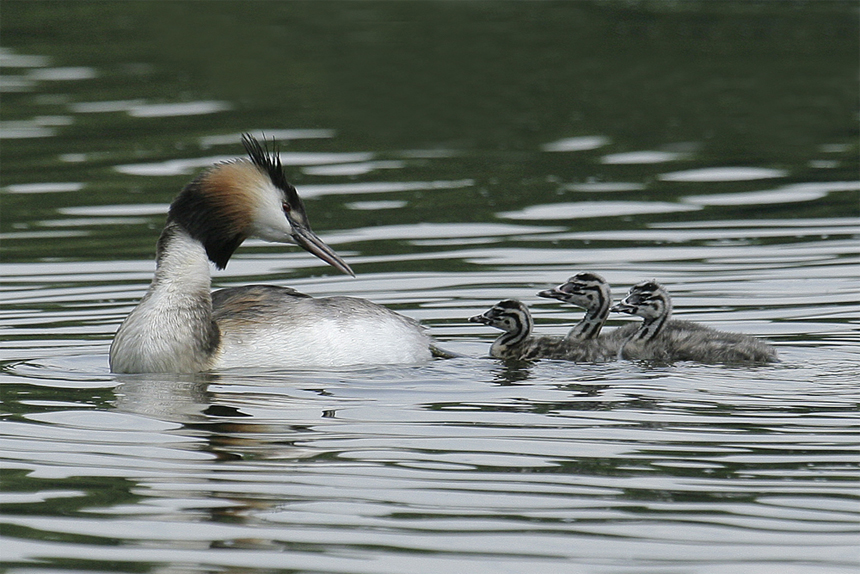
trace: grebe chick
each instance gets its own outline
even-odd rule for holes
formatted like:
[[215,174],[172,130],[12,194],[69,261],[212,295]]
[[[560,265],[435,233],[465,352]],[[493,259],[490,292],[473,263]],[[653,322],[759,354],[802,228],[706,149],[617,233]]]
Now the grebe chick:
[[611,311],[637,315],[643,318],[642,326],[620,347],[619,358],[665,362],[680,361],[694,361],[702,363],[726,363],[730,364],[774,362],[778,360],[776,350],[768,344],[754,337],[742,334],[720,331],[694,322],[670,320],[672,309],[671,297],[666,289],[655,281],[644,281],[632,287],[625,298],[618,304],[612,307]]
[[550,337],[546,336],[536,337],[530,336],[533,329],[533,322],[530,312],[524,304],[517,300],[510,299],[501,301],[483,314],[468,318],[470,322],[481,323],[504,331],[493,343],[490,350],[490,355],[495,358],[502,359],[530,360],[542,358],[556,358],[564,345],[564,339],[559,337]]
[[532,336],[533,321],[527,306],[516,300],[503,300],[482,315],[471,317],[468,321],[485,324],[504,331],[491,346],[490,355],[495,358],[525,360],[549,359],[588,362],[612,360],[616,357],[620,342],[607,348],[597,341],[571,341],[564,337],[542,336]]
[[253,237],[272,242],[296,244],[340,271],[354,276],[349,266],[310,229],[302,199],[286,178],[276,150],[271,153],[247,133],[242,140],[249,157],[216,164],[187,184],[170,206],[167,222],[157,243],[155,276],[148,291],[118,329],[110,350],[111,371],[121,373],[185,373],[241,366],[298,368],[423,362],[431,357],[431,340],[417,322],[369,301],[350,297],[313,298],[288,288],[260,285],[224,289],[211,293],[210,261],[221,270],[244,240]]
[[581,272],[569,278],[567,282],[551,289],[541,291],[536,295],[546,298],[553,298],[581,308],[586,311],[584,316],[569,332],[566,337],[570,342],[579,341],[599,340],[604,341],[610,351],[609,344],[614,345],[613,356],[617,351],[619,343],[625,340],[639,328],[634,325],[629,324],[611,331],[604,335],[600,336],[601,330],[609,315],[612,298],[610,285],[601,275],[590,272]]

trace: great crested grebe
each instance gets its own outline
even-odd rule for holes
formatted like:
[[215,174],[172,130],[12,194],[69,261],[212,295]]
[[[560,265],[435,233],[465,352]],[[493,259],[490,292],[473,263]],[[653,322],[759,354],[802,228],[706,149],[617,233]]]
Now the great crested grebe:
[[213,165],[187,184],[170,206],[166,225],[157,242],[155,276],[146,294],[121,325],[110,348],[110,370],[120,373],[184,373],[243,366],[268,367],[338,367],[369,364],[417,363],[431,359],[431,340],[418,322],[369,301],[350,297],[313,298],[289,288],[261,285],[228,288],[211,293],[210,261],[222,270],[244,239],[255,237],[271,242],[296,244],[345,274],[355,275],[347,264],[310,229],[301,197],[286,178],[277,151],[271,153],[247,133],[242,140],[249,157]]
[[481,323],[504,331],[493,343],[489,353],[494,358],[524,360],[550,359],[571,361],[592,362],[611,360],[615,358],[622,340],[607,344],[603,341],[591,340],[571,340],[565,337],[543,336],[532,336],[533,320],[527,307],[518,300],[505,300],[498,303],[482,315],[471,317],[468,321]]
[[604,346],[608,352],[617,352],[619,342],[625,340],[639,328],[634,325],[628,324],[601,335],[601,330],[609,315],[612,298],[610,285],[601,275],[590,272],[581,272],[569,278],[567,282],[550,289],[537,292],[537,296],[556,299],[584,309],[586,312],[584,316],[569,332],[566,337],[571,342],[593,341],[597,345]]
[[565,340],[560,337],[553,337],[545,336],[537,337],[531,336],[533,322],[530,312],[524,304],[517,300],[510,299],[501,301],[483,314],[471,317],[467,320],[471,322],[481,323],[504,331],[493,343],[490,350],[490,355],[495,358],[503,359],[530,360],[542,358],[561,358],[556,356],[563,351]]
[[765,363],[777,361],[777,352],[772,346],[754,337],[742,334],[726,332],[688,321],[669,320],[672,310],[671,297],[665,288],[655,281],[644,281],[633,286],[622,301],[612,307],[611,311],[637,315],[643,318],[642,326],[619,348],[618,358],[666,362],[679,361],[692,361],[704,363]]

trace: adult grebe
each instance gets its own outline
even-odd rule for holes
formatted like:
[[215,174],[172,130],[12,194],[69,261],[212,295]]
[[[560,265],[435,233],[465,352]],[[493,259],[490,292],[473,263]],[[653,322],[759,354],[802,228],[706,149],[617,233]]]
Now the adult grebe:
[[241,366],[298,368],[423,362],[431,358],[431,339],[417,322],[369,301],[350,297],[313,298],[289,288],[258,285],[224,289],[211,293],[210,260],[221,270],[244,239],[254,237],[272,242],[296,244],[342,272],[354,275],[349,266],[310,229],[301,197],[286,178],[276,150],[271,153],[247,133],[242,141],[250,157],[213,165],[188,184],[171,204],[166,225],[157,243],[155,276],[145,296],[120,326],[110,349],[110,370],[120,373],[169,372],[193,372]]
[[619,349],[619,358],[665,362],[680,361],[694,361],[704,363],[764,363],[778,361],[776,349],[757,338],[742,334],[725,332],[692,322],[669,320],[672,310],[671,297],[665,288],[655,281],[644,281],[633,286],[622,301],[611,308],[611,311],[643,316],[643,324]]

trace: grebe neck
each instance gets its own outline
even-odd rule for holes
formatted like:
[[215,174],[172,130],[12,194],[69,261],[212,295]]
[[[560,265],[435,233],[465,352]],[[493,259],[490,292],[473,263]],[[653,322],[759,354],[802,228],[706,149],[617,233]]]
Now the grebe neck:
[[526,311],[525,313],[519,312],[511,312],[505,317],[513,323],[514,327],[511,329],[502,333],[494,342],[491,348],[491,352],[495,351],[499,356],[503,356],[505,352],[523,343],[530,335],[533,328],[533,322],[529,313]]
[[672,311],[672,304],[670,299],[662,294],[657,300],[655,307],[659,309],[659,312],[653,315],[649,315],[645,316],[641,327],[630,339],[630,341],[647,342],[652,340],[659,335],[670,318]]
[[609,315],[611,302],[611,296],[607,297],[602,290],[596,290],[597,300],[593,307],[587,308],[584,316],[570,331],[566,337],[570,340],[586,340],[596,338],[599,334]]
[[218,349],[220,333],[212,317],[211,280],[209,259],[202,243],[196,239],[180,224],[170,221],[158,239],[155,276],[146,294],[120,328],[113,342],[110,353],[111,367],[114,372],[195,372],[209,368]]

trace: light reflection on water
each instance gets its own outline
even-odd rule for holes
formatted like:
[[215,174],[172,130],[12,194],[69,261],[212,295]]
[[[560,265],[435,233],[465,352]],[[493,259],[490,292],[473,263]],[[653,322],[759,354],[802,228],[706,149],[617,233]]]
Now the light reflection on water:
[[[737,566],[816,559],[835,569],[850,568],[856,557],[856,446],[858,357],[856,293],[856,220],[828,218],[785,229],[764,221],[732,222],[731,233],[715,233],[710,225],[657,224],[651,229],[562,233],[560,228],[501,224],[425,224],[359,229],[330,234],[329,242],[350,246],[401,239],[432,250],[418,255],[350,256],[357,268],[387,259],[406,263],[428,257],[470,262],[477,270],[465,273],[360,273],[358,279],[308,277],[287,282],[314,295],[351,294],[390,304],[427,323],[444,345],[468,357],[421,366],[324,373],[229,371],[199,380],[144,376],[112,377],[106,370],[107,338],[147,285],[152,261],[18,264],[7,287],[5,322],[16,336],[5,357],[34,357],[5,370],[6,400],[24,413],[2,425],[6,472],[24,472],[34,496],[15,491],[20,479],[8,481],[6,528],[71,537],[76,543],[37,543],[38,536],[7,537],[3,559],[13,562],[43,555],[59,561],[85,559],[244,568],[300,567],[335,572],[447,571],[467,563],[480,573],[515,564],[561,572],[579,572],[570,560],[595,568],[618,559],[670,569],[678,561],[696,564],[730,563]],[[672,285],[679,313],[686,318],[771,338],[779,346],[782,363],[753,369],[687,365],[655,368],[636,364],[576,365],[554,362],[506,366],[484,357],[492,334],[463,320],[504,297],[529,300],[543,331],[561,335],[580,314],[536,299],[534,292],[581,268],[600,269],[621,288],[643,277],[643,268]],[[282,271],[319,265],[303,253],[255,253],[253,244],[217,282],[242,285],[247,277],[283,284]],[[129,494],[116,501],[98,499],[89,488],[73,487],[83,479],[103,484],[121,480]],[[548,244],[575,239],[619,243],[623,246],[558,250]],[[527,249],[492,244],[512,236],[547,246]],[[72,518],[14,508],[76,508]],[[487,240],[478,250],[456,246],[463,239]],[[815,277],[828,282],[828,290],[814,290]],[[642,241],[667,245],[624,248]]]
[[[430,572],[458,559],[486,569],[513,560],[570,572],[568,556],[584,556],[594,566],[618,556],[668,567],[673,561],[720,562],[731,548],[731,562],[741,565],[803,558],[814,547],[827,544],[830,564],[851,564],[857,523],[849,502],[857,495],[849,481],[851,460],[837,453],[855,443],[853,436],[833,425],[857,421],[844,399],[852,384],[842,377],[821,377],[817,368],[795,357],[792,365],[759,369],[752,389],[747,370],[696,367],[652,369],[620,365],[574,366],[548,362],[531,367],[505,368],[494,362],[458,359],[421,368],[370,370],[342,374],[227,372],[207,381],[126,377],[108,384],[113,410],[83,409],[48,400],[30,401],[33,413],[5,426],[7,469],[28,469],[30,483],[52,485],[84,476],[133,482],[135,496],[114,505],[94,500],[87,490],[48,488],[38,500],[9,500],[24,505],[59,499],[80,509],[80,517],[62,518],[24,514],[7,517],[7,525],[91,538],[88,544],[38,544],[16,540],[6,549],[7,560],[45,552],[61,558],[82,557],[86,548],[104,559],[272,568],[278,559],[301,565],[315,552],[327,571],[360,572],[365,559],[374,559],[374,572],[394,572],[411,565]],[[244,550],[238,554],[206,553],[195,542]],[[99,543],[118,538],[125,541],[122,552]],[[399,553],[404,548],[430,553],[422,557]]]
[[[711,140],[658,135],[641,142],[596,119],[561,134],[556,119],[481,148],[460,137],[418,138],[392,150],[348,141],[355,125],[265,118],[274,106],[165,84],[156,98],[110,83],[155,71],[134,52],[116,65],[95,66],[54,56],[0,51],[5,93],[33,96],[4,105],[2,137],[29,147],[4,146],[4,246],[0,347],[3,560],[11,571],[173,571],[430,572],[849,572],[858,564],[857,438],[860,368],[860,215],[857,202],[856,142],[803,134],[803,152],[743,161]],[[203,167],[236,156],[244,129],[279,142],[282,160],[305,200],[311,224],[357,270],[358,278],[339,277],[303,251],[251,240],[213,281],[219,287],[261,282],[293,286],[314,296],[353,295],[383,303],[424,322],[441,345],[464,357],[424,365],[315,372],[239,369],[198,376],[113,376],[106,367],[109,339],[152,279],[154,245],[172,194]],[[605,274],[618,298],[634,282],[657,277],[671,289],[678,317],[770,339],[780,350],[781,363],[753,368],[680,364],[660,366],[626,362],[505,364],[485,357],[495,333],[465,320],[503,298],[520,298],[530,305],[541,333],[564,334],[582,313],[534,295],[583,269]],[[666,124],[701,113],[668,111]],[[750,131],[770,132],[750,111]],[[565,103],[584,90],[563,88]],[[308,66],[307,84],[324,70]],[[613,116],[630,104],[612,102]],[[134,145],[117,137],[134,132]]]

